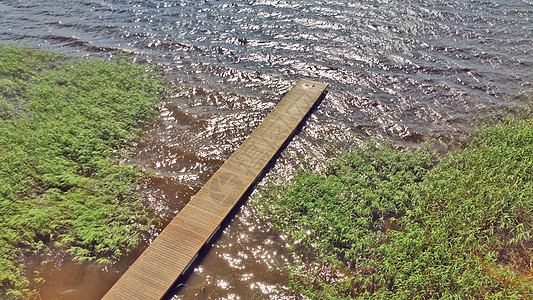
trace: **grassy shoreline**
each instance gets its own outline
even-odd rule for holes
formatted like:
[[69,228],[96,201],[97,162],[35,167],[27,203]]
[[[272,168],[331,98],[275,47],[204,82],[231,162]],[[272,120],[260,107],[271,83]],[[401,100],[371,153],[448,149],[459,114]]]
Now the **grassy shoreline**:
[[48,250],[52,247],[62,249],[71,255],[75,261],[92,261],[105,264],[132,250],[139,242],[140,236],[156,219],[150,208],[141,202],[139,186],[150,175],[135,167],[118,163],[131,149],[137,132],[157,116],[157,106],[168,91],[168,84],[159,78],[155,70],[120,59],[109,61],[83,59],[12,45],[0,45],[0,293],[1,297],[17,297],[31,295],[29,274],[25,274],[24,256]]
[[264,218],[268,219],[280,233],[290,236],[297,246],[291,250],[304,258],[292,266],[287,266],[291,279],[289,284],[293,295],[302,294],[313,299],[351,299],[355,298],[400,299],[468,299],[477,298],[500,299],[532,299],[533,294],[533,120],[530,111],[526,117],[505,119],[476,131],[463,146],[443,156],[426,150],[400,148],[384,140],[380,144],[370,143],[340,155],[336,161],[320,172],[300,170],[293,180],[279,186],[268,186],[264,195],[256,200]]

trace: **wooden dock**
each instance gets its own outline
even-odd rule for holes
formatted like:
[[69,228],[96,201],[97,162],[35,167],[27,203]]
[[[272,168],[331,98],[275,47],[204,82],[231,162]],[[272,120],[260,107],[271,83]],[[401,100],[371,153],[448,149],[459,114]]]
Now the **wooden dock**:
[[324,92],[327,84],[300,79],[242,145],[237,149],[150,245],[107,293],[102,299],[161,299],[172,286],[180,275],[185,272],[195,259],[200,250],[216,232],[222,222],[260,175],[268,164],[302,121]]

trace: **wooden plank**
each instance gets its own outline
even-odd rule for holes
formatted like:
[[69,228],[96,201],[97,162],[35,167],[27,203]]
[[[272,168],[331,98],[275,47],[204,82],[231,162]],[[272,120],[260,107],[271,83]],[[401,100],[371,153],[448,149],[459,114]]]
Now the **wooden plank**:
[[283,145],[318,100],[328,85],[322,83],[300,79],[248,138],[217,171],[132,265],[106,294],[102,299],[143,299],[159,299],[164,296],[178,278],[195,258],[200,250],[216,231],[220,225]]

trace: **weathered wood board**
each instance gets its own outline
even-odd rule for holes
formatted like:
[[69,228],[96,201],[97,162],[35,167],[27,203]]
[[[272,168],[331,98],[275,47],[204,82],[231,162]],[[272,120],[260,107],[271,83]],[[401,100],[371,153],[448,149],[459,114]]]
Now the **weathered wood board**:
[[106,294],[102,299],[140,299],[145,300],[162,298],[172,286],[176,280],[188,267],[196,257],[201,248],[206,244],[226,217],[235,206],[298,126],[327,88],[326,84],[304,79],[300,79],[249,137],[227,160],[141,255]]

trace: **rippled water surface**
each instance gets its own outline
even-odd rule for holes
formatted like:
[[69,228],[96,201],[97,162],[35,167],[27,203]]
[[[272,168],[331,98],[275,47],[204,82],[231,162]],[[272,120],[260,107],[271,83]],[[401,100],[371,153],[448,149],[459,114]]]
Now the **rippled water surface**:
[[[450,0],[416,1],[412,0],[322,1],[313,0],[177,1],[135,0],[130,1],[108,0],[1,0],[0,5],[0,41],[12,41],[84,55],[110,57],[117,51],[131,53],[138,61],[159,64],[168,72],[170,80],[184,88],[160,109],[161,119],[144,133],[146,138],[138,147],[132,161],[156,173],[158,177],[148,184],[148,201],[158,208],[165,221],[169,221],[271,110],[300,76],[330,84],[328,96],[283,153],[263,182],[288,176],[301,157],[313,165],[328,157],[323,146],[331,140],[354,141],[376,135],[391,136],[406,144],[416,144],[426,137],[454,138],[490,114],[509,109],[520,102],[518,95],[533,88],[533,4],[531,0],[498,1]],[[252,204],[244,204],[185,282],[185,286],[175,292],[176,298],[247,299],[263,295],[273,298],[282,298],[286,276],[280,266],[291,259],[284,246],[288,241],[274,233],[269,226],[258,221]],[[41,271],[47,280],[41,291],[42,299],[97,299],[112,285],[142,249],[105,270],[93,265],[78,265],[60,261],[40,267],[39,258],[35,258],[35,269]]]

